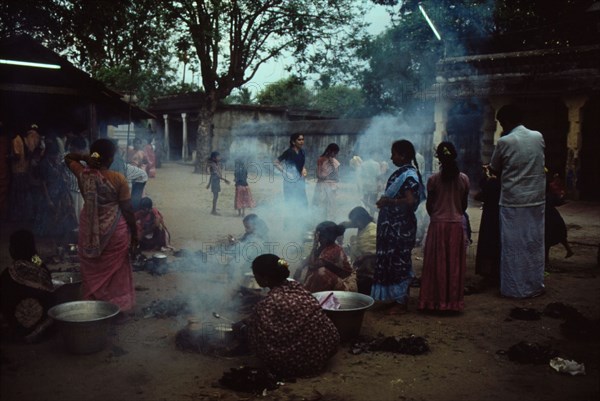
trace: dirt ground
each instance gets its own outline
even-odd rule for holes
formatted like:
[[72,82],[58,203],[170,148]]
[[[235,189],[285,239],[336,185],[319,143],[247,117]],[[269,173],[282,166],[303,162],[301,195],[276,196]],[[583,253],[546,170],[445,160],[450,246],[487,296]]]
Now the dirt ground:
[[[258,398],[269,400],[542,400],[598,400],[600,393],[600,342],[571,340],[561,332],[561,320],[544,316],[536,321],[509,319],[511,309],[517,307],[543,309],[553,301],[575,306],[586,318],[600,318],[600,282],[597,255],[600,238],[600,203],[570,202],[559,208],[567,224],[575,255],[565,260],[563,248],[554,247],[551,254],[553,269],[546,276],[546,294],[535,299],[515,300],[501,298],[496,289],[489,289],[467,296],[465,312],[454,316],[425,315],[416,311],[418,288],[412,289],[408,314],[390,317],[377,307],[366,311],[361,334],[372,336],[423,336],[432,350],[427,354],[415,356],[382,352],[352,354],[348,344],[341,346],[322,376],[285,384],[263,396],[239,393],[220,387],[217,382],[227,370],[244,365],[258,366],[258,362],[250,356],[219,357],[176,349],[175,336],[185,325],[190,314],[161,318],[149,315],[146,308],[153,302],[181,297],[195,301],[194,315],[202,321],[210,321],[212,309],[235,320],[239,317],[237,305],[239,293],[225,284],[223,278],[193,266],[182,266],[181,259],[169,253],[169,269],[165,275],[152,275],[145,271],[134,271],[137,299],[133,319],[113,327],[106,348],[88,356],[67,353],[59,335],[39,344],[29,345],[0,342],[0,398],[4,400],[243,400]],[[147,185],[147,193],[162,212],[172,235],[172,245],[177,249],[211,252],[228,234],[241,235],[244,227],[232,207],[233,186],[224,185],[219,204],[221,216],[210,216],[210,195],[204,177],[192,173],[193,167],[167,162]],[[302,235],[280,230],[281,218],[274,200],[281,198],[281,181],[266,175],[250,184],[259,207],[255,212],[266,218],[281,252],[286,252],[293,265],[299,259],[289,241],[302,244]],[[586,376],[573,376],[557,373],[547,364],[521,364],[511,361],[504,352],[520,340],[552,347],[561,357],[585,364]],[[467,283],[474,284],[478,279],[474,272],[474,260],[480,215],[479,203],[472,201],[469,209],[474,233],[469,252]],[[341,187],[340,220],[356,205],[354,184],[348,182]],[[12,226],[2,223],[0,242],[1,268],[8,266],[7,238]],[[417,275],[422,267],[421,248],[415,248],[413,258]],[[43,242],[40,251],[47,261],[54,251]],[[62,263],[48,265],[53,270],[72,268],[77,264]],[[249,269],[248,254],[240,257],[241,268]],[[309,183],[309,197],[315,184]]]

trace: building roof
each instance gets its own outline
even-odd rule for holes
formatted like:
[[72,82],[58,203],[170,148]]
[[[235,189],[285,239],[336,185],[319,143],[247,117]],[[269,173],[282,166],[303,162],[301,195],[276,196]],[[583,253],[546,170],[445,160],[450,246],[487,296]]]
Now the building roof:
[[[193,114],[197,113],[203,101],[205,96],[203,92],[193,92],[164,96],[157,98],[148,108],[151,112],[160,117],[164,114],[181,113],[186,113]],[[311,119],[325,119],[338,118],[331,116],[325,115],[318,110],[306,109],[295,109],[285,106],[281,106],[245,104],[220,104],[217,111],[252,111],[269,113],[274,114],[286,115],[290,120]]]
[[438,62],[437,81],[424,95],[430,98],[441,96],[450,97],[484,96],[492,93],[499,95],[511,95],[544,96],[554,94],[600,92],[600,45],[581,46],[478,55],[445,58]]
[[138,119],[155,118],[151,113],[123,100],[123,96],[107,87],[101,82],[93,78],[87,73],[77,68],[65,58],[44,46],[29,36],[25,35],[4,38],[0,40],[0,59],[16,60],[60,65],[60,69],[35,68],[4,64],[0,64],[0,90],[3,106],[10,97],[27,95],[44,96],[65,96],[78,99],[82,103],[93,103],[117,121],[128,122],[129,118]]

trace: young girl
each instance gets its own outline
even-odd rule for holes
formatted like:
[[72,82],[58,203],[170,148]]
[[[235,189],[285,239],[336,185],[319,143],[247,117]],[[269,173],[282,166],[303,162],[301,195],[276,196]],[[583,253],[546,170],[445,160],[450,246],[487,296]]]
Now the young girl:
[[32,342],[39,340],[52,321],[47,315],[47,311],[54,303],[54,289],[49,271],[41,259],[37,254],[34,237],[30,230],[17,230],[10,237],[9,251],[13,261],[12,265],[5,269],[0,276],[0,301],[2,313],[8,324],[11,338]]
[[443,142],[438,145],[436,156],[441,164],[441,171],[431,176],[427,182],[428,197],[426,205],[430,218],[430,223],[424,250],[424,257],[419,300],[419,310],[463,311],[464,307],[464,283],[466,271],[466,233],[463,226],[464,213],[467,207],[469,188],[469,180],[467,176],[459,171],[456,161],[457,154],[454,146],[448,142]]
[[243,160],[241,159],[236,159],[235,164],[234,178],[235,180],[235,196],[234,207],[238,212],[238,216],[245,217],[245,208],[254,208],[255,204],[247,181],[248,175],[248,171]]

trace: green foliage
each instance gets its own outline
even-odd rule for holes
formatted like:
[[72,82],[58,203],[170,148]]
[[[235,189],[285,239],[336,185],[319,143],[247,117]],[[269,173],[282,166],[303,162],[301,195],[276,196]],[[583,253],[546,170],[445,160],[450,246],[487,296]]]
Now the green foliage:
[[330,86],[330,87],[318,90],[312,103],[312,108],[319,110],[327,114],[342,117],[363,117],[367,112],[365,105],[364,95],[360,89],[350,87],[343,85]]
[[292,108],[309,108],[311,104],[313,96],[311,92],[305,85],[303,80],[296,76],[291,76],[270,84],[257,94],[257,103],[261,105],[282,106],[286,106]]
[[156,6],[156,0],[30,0],[10,1],[0,5],[0,24],[3,34],[10,35],[25,33],[39,40],[46,46],[60,54],[67,56],[71,62],[105,83],[113,89],[125,94],[133,94],[138,98],[141,105],[146,105],[155,96],[166,92],[172,87],[174,79],[174,70],[171,64],[171,51],[176,28],[162,8]]
[[254,98],[251,91],[247,88],[239,88],[241,89],[234,90],[234,92],[222,101],[226,104],[238,104],[247,105],[254,104],[255,102]]

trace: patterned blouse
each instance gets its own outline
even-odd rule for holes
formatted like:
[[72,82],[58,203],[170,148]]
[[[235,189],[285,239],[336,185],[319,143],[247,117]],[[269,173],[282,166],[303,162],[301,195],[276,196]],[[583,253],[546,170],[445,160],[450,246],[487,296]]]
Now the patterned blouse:
[[250,343],[259,358],[265,362],[272,371],[285,377],[304,376],[316,375],[322,371],[326,363],[335,353],[340,340],[338,331],[331,321],[325,314],[314,297],[298,283],[294,281],[286,281],[282,285],[272,288],[267,297],[256,305],[254,312],[249,321],[249,335]]

